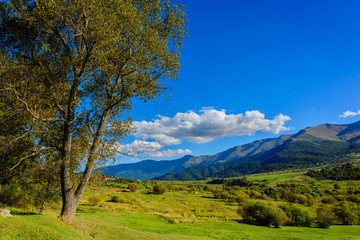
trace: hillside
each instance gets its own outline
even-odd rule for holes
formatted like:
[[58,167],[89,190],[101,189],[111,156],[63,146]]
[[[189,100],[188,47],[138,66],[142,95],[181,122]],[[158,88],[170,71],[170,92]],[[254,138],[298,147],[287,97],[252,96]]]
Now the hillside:
[[111,175],[120,176],[131,179],[149,179],[166,174],[166,173],[174,171],[175,172],[179,172],[185,169],[185,164],[195,156],[185,156],[177,160],[165,161],[145,160],[137,163],[121,164],[106,167],[101,169],[104,175]]
[[[230,182],[225,181],[221,184],[210,184],[203,181],[177,182],[165,183],[167,191],[161,194],[153,193],[153,186],[160,183],[149,181],[143,181],[139,183],[139,188],[133,192],[128,189],[128,184],[135,182],[131,180],[112,180],[108,182],[100,182],[86,189],[72,224],[65,224],[59,220],[58,215],[61,210],[61,204],[58,200],[51,205],[41,214],[37,214],[38,207],[28,205],[25,209],[8,206],[0,206],[11,210],[12,218],[4,218],[0,216],[0,240],[47,239],[76,239],[92,240],[97,239],[106,240],[125,239],[129,240],[150,239],[187,239],[191,240],[216,239],[247,239],[251,240],[266,239],[354,239],[358,239],[360,228],[360,221],[358,212],[359,202],[359,190],[349,191],[349,182],[345,180],[323,180],[306,176],[306,172],[290,171],[268,174],[259,174],[247,176],[248,186],[239,187],[237,179],[232,181],[232,187],[224,186]],[[242,215],[247,206],[258,206],[259,202],[276,209],[278,214],[285,214],[290,217],[282,228],[259,226],[263,224],[247,221],[246,215]],[[331,226],[327,229],[321,228],[317,209],[322,209],[324,205],[331,210],[336,210],[330,221]],[[262,216],[268,212],[260,209],[255,214]],[[319,173],[332,173],[326,169],[318,169]],[[11,204],[17,204],[25,201],[18,198]],[[354,186],[358,186],[360,181],[355,179]],[[345,218],[342,213],[341,209],[346,210]],[[333,189],[336,182],[338,189]]]
[[[283,135],[278,138],[272,138],[255,141],[244,145],[234,147],[214,155],[203,155],[198,157],[194,156],[186,156],[179,159],[166,161],[145,160],[137,163],[121,164],[106,167],[101,169],[104,175],[109,175],[122,176],[126,178],[137,179],[149,179],[164,175],[170,172],[174,174],[178,173],[188,168],[193,169],[194,165],[200,168],[208,169],[206,166],[211,165],[208,170],[211,174],[217,172],[224,170],[227,167],[232,166],[225,163],[240,159],[244,159],[257,154],[265,152],[275,147],[280,145],[285,141],[289,139],[290,135]],[[199,176],[205,175],[202,173],[194,175]],[[199,178],[194,176],[193,180]]]
[[[231,177],[240,176],[246,174],[298,168],[312,167],[335,162],[341,159],[346,154],[353,152],[359,152],[360,130],[360,122],[356,122],[351,124],[322,124],[316,127],[309,127],[304,129],[293,135],[283,135],[277,139],[261,140],[267,143],[278,143],[263,151],[256,151],[251,154],[246,154],[226,163],[201,166],[194,166],[178,173],[169,173],[159,178],[165,180],[192,180],[210,177]],[[245,145],[236,148],[246,149]],[[257,141],[249,145],[255,146]]]

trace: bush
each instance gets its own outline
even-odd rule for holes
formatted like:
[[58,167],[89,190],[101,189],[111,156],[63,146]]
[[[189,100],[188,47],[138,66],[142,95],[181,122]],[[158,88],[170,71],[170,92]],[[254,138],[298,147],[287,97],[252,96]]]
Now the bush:
[[288,204],[288,205],[281,206],[281,208],[286,214],[290,220],[289,225],[296,226],[309,226],[312,224],[313,220],[310,216],[309,212],[305,210],[303,210],[297,207],[292,204]]
[[333,212],[332,212],[330,207],[328,206],[324,206],[326,207],[321,207],[317,209],[317,215],[316,219],[319,226],[319,227],[324,228],[328,228],[333,224],[334,218]]
[[356,223],[358,221],[357,208],[355,204],[351,204],[347,202],[343,202],[338,206],[333,208],[332,211],[335,215],[337,219],[341,221],[343,225],[352,225]]
[[175,191],[175,187],[170,183],[168,184],[167,185],[167,190],[170,191]]
[[273,198],[277,198],[279,194],[279,190],[277,188],[273,187],[269,187],[265,189],[264,193],[269,197]]
[[118,203],[130,203],[130,201],[126,199],[120,197],[116,195],[114,195],[114,197],[113,195],[109,201],[111,202]]
[[241,190],[241,187],[237,185],[233,185],[235,186],[232,186],[232,189],[236,191]]
[[251,190],[249,196],[254,199],[265,199],[266,194],[265,196],[259,192],[254,190]]
[[159,195],[163,194],[167,191],[167,187],[165,185],[161,184],[158,184],[154,186],[152,191],[153,191],[154,194],[158,194]]
[[220,191],[219,198],[222,199],[226,200],[231,198],[231,194],[226,191],[222,191],[221,193]]
[[28,199],[31,198],[27,196],[24,190],[21,189],[18,185],[14,184],[6,184],[8,185],[3,185],[0,191],[0,203],[4,204],[8,206],[12,206],[20,208],[27,208],[29,207],[29,203]]
[[360,196],[356,195],[349,195],[347,198],[347,200],[355,203],[360,203]]
[[94,196],[91,196],[88,200],[91,205],[95,206],[99,205],[98,204],[101,200],[102,199],[98,196],[96,195],[92,195]]
[[309,205],[308,202],[309,202],[307,197],[301,194],[296,194],[296,201],[301,204],[305,205]]
[[324,197],[321,201],[322,203],[327,204],[333,204],[337,202],[337,200],[333,197],[331,196],[327,196],[329,197]]
[[288,218],[283,210],[277,207],[268,205],[264,203],[260,202],[256,202],[256,203],[249,204],[239,208],[238,210],[238,214],[239,214],[243,217],[245,222],[252,224],[264,226],[274,226],[277,228],[281,227],[289,221],[289,218]]
[[135,183],[131,183],[129,184],[128,185],[128,189],[132,192],[136,192],[138,190],[139,186],[139,185]]

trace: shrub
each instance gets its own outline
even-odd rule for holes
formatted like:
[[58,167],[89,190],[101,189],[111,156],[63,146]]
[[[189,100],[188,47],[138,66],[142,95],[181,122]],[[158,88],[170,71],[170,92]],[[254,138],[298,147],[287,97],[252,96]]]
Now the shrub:
[[170,191],[175,191],[176,190],[174,186],[170,183],[168,184],[167,185],[167,190]]
[[349,195],[347,198],[347,200],[355,203],[360,203],[360,196],[356,195]]
[[308,198],[305,196],[301,194],[296,194],[296,199],[298,203],[305,205],[309,205],[308,202]]
[[222,198],[220,197],[221,193],[221,190],[220,190],[216,188],[212,188],[211,191],[214,197],[214,198],[218,199]]
[[279,194],[279,190],[277,188],[273,187],[267,187],[269,188],[265,189],[264,193],[269,197],[273,198],[277,198]]
[[259,192],[254,190],[251,190],[250,194],[249,195],[251,198],[256,199],[265,199],[265,196]]
[[232,186],[232,189],[236,191],[239,190],[241,190],[241,187],[237,185],[233,185],[235,186]]
[[313,220],[310,216],[309,212],[305,210],[303,210],[297,207],[292,204],[288,204],[288,205],[281,206],[281,208],[286,214],[289,218],[290,220],[289,225],[296,226],[309,226],[312,224]]
[[128,189],[132,192],[136,192],[139,187],[139,185],[135,183],[132,183],[128,184]]
[[328,197],[324,197],[321,201],[322,203],[327,204],[333,204],[337,202],[338,201],[334,198],[330,196]]
[[231,198],[231,193],[230,195],[227,191],[223,191],[221,192],[220,193],[219,198],[222,199],[226,200]]
[[109,201],[111,202],[118,203],[130,203],[130,201],[126,199],[120,197],[116,195],[114,195],[114,197],[113,195]]
[[321,207],[317,209],[317,215],[316,219],[319,226],[319,227],[324,228],[328,228],[333,224],[334,218],[333,212],[332,212],[330,207],[328,206],[324,206],[326,207]]
[[99,205],[98,204],[101,200],[102,199],[98,196],[96,195],[92,195],[94,196],[91,196],[88,200],[91,205],[95,206]]
[[18,185],[14,184],[6,184],[8,185],[3,185],[0,191],[0,202],[6,205],[10,206],[14,206],[20,208],[25,208],[29,207],[29,203],[28,199],[31,197],[27,197],[25,191],[21,189]]
[[204,185],[202,189],[205,191],[209,191],[210,187],[209,189],[209,186],[205,185],[205,187]]
[[256,202],[256,203],[249,204],[239,208],[238,210],[238,214],[239,214],[243,217],[245,222],[252,224],[264,226],[274,226],[278,228],[283,225],[290,220],[289,219],[283,210],[277,207],[268,205],[264,203],[260,202]]
[[356,223],[358,221],[357,208],[355,204],[351,204],[347,202],[343,202],[338,206],[334,207],[332,210],[335,215],[337,218],[337,219],[341,221],[343,225],[352,225]]
[[156,194],[160,195],[165,193],[167,191],[167,187],[165,185],[161,184],[156,184],[158,185],[153,186],[153,193]]

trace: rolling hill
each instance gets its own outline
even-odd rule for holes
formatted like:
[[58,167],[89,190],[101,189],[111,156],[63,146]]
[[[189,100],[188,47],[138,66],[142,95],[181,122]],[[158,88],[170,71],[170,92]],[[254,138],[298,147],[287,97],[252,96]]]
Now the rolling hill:
[[[340,124],[322,124],[316,127],[311,127],[301,130],[297,133],[292,135],[283,135],[278,139],[284,139],[275,146],[265,151],[250,154],[228,162],[209,165],[197,166],[193,166],[178,173],[168,173],[158,179],[167,180],[192,180],[210,177],[222,177],[222,178],[239,176],[247,174],[299,168],[312,167],[337,162],[345,155],[352,152],[360,152],[360,122],[355,123],[339,125]],[[277,141],[274,138],[272,142]]]
[[[206,166],[210,165],[221,166],[219,169],[215,168],[211,173],[219,172],[226,168],[222,166],[231,166],[224,163],[235,161],[240,158],[244,158],[265,152],[275,147],[280,145],[289,138],[290,135],[283,135],[280,137],[260,140],[244,145],[234,147],[214,155],[204,155],[197,157],[188,155],[179,159],[166,161],[145,160],[137,163],[121,164],[109,166],[102,168],[101,169],[104,175],[122,176],[126,178],[137,179],[149,179],[156,178],[170,172],[175,173],[175,174],[189,168],[191,169],[195,166]],[[202,173],[198,176],[204,175]],[[212,169],[213,167],[208,168]]]
[[190,156],[186,156],[176,160],[164,161],[145,160],[137,163],[112,165],[102,169],[105,175],[123,176],[127,178],[150,179],[155,178],[161,180],[192,180],[210,177],[233,177],[253,173],[316,166],[327,163],[335,162],[342,158],[347,153],[360,151],[360,121],[350,124],[322,124],[316,127],[308,127],[294,134],[284,134],[277,138],[272,138],[255,141],[250,143],[234,147],[214,155]]

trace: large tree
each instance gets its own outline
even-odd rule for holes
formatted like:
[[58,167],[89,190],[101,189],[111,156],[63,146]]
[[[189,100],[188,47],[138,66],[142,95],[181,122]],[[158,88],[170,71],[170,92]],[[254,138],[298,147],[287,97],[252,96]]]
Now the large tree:
[[[164,79],[177,78],[182,40],[185,34],[185,16],[183,7],[161,0],[14,0],[1,3],[0,44],[0,88],[2,97],[10,103],[3,105],[0,114],[8,115],[12,107],[20,108],[25,120],[24,130],[13,135],[13,140],[23,139],[27,136],[31,136],[33,146],[27,150],[28,155],[19,157],[13,166],[7,166],[11,169],[36,153],[45,156],[50,151],[59,158],[61,169],[61,185],[63,205],[61,215],[64,221],[71,222],[95,164],[99,161],[115,154],[116,148],[114,143],[128,134],[131,130],[131,119],[129,113],[132,106],[132,100],[136,98],[146,101],[160,94],[165,87]],[[78,176],[76,169],[79,165],[84,167],[79,181],[71,181]]]

